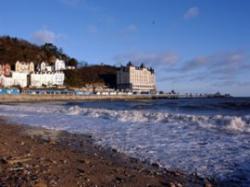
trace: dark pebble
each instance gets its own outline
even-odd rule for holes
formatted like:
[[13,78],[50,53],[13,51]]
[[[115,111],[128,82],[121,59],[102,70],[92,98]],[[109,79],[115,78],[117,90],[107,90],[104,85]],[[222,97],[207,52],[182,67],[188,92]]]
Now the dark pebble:
[[7,164],[7,160],[4,158],[0,158],[0,164]]
[[152,163],[152,165],[153,167],[158,169],[159,167],[160,166],[156,163]]

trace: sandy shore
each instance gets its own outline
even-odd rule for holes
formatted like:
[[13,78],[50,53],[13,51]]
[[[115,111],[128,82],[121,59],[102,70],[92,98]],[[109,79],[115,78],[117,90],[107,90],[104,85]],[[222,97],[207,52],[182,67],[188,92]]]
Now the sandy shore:
[[60,187],[87,186],[149,186],[188,186],[192,187],[199,186],[214,186],[208,181],[193,175],[188,176],[178,172],[171,172],[158,168],[157,164],[150,165],[146,163],[143,163],[134,158],[130,158],[123,154],[119,153],[114,150],[108,150],[93,144],[92,136],[72,134],[61,131],[52,131],[39,128],[25,127],[8,124],[2,119],[0,121],[0,187],[15,186],[32,186],[39,187],[56,186]]
[[107,96],[103,95],[88,95],[84,96],[70,95],[30,95],[22,94],[20,95],[0,95],[0,103],[22,102],[35,102],[54,101],[74,101],[103,100],[138,100],[155,99],[159,99],[170,98],[172,97],[162,96],[140,95],[128,95],[124,96],[120,95],[116,95],[112,96],[108,95]]

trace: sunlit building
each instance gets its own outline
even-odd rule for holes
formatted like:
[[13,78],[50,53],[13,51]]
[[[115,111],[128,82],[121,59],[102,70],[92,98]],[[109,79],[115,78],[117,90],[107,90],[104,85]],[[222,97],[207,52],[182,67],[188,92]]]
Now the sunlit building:
[[0,80],[1,86],[5,87],[9,87],[18,86],[23,88],[28,86],[28,73],[22,72],[20,72],[12,71],[10,75],[11,76],[6,76],[2,75],[0,78]]
[[11,66],[8,64],[0,64],[0,75],[9,76],[10,76],[11,72]]
[[140,66],[135,66],[131,64],[133,63],[128,63],[126,67],[121,67],[119,71],[117,73],[117,89],[123,91],[129,91],[141,93],[154,93],[156,92],[155,73],[153,69],[145,67],[143,64]]
[[16,72],[25,73],[31,73],[35,71],[35,67],[33,62],[23,62],[17,61],[15,65],[15,70]]
[[63,60],[57,59],[56,58],[55,65],[55,71],[61,71],[66,69],[65,62]]
[[40,87],[47,86],[45,87],[56,86],[62,86],[64,83],[65,76],[63,72],[41,72],[39,73],[34,73],[30,75],[30,86],[33,87]]

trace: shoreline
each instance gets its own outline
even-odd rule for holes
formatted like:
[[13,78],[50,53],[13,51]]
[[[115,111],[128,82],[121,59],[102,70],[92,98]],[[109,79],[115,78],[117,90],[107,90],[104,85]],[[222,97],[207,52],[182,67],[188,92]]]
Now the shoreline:
[[[172,95],[120,95],[37,95],[21,94],[19,95],[0,95],[0,104],[11,103],[15,103],[36,102],[57,101],[65,102],[68,101],[96,101],[100,100],[100,101],[104,100],[117,101],[137,101],[144,100],[175,99],[182,99],[185,97],[180,97]],[[227,98],[225,97],[191,97],[186,99],[197,99],[204,98],[202,99],[221,98]]]
[[194,187],[203,186],[210,187],[214,185],[206,179],[203,179],[195,175],[186,175],[180,172],[174,172],[159,168],[157,164],[148,164],[111,149],[101,147],[93,143],[93,139],[90,135],[73,134],[63,131],[46,130],[41,128],[29,127],[7,123],[2,119],[0,119],[0,186],[13,186],[11,185],[44,187],[49,186],[140,186],[190,186]]

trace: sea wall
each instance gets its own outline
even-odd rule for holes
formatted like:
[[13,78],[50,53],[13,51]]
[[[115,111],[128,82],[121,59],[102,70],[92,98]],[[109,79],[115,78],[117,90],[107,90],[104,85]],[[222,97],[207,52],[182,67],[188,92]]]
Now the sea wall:
[[19,95],[0,95],[0,103],[20,102],[27,102],[56,101],[76,101],[95,100],[139,100],[152,99],[156,99],[173,98],[172,96],[168,96],[148,95],[116,95],[112,96],[108,95],[86,95],[82,96],[78,95],[34,95],[23,94]]

